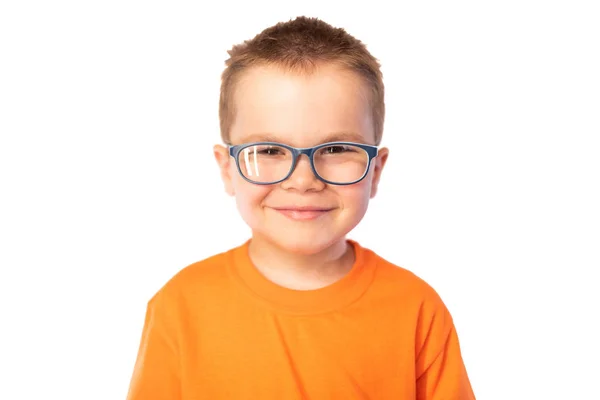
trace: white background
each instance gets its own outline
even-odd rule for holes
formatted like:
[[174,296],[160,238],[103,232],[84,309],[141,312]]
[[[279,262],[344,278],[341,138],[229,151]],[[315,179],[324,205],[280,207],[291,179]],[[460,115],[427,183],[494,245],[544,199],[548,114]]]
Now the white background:
[[227,49],[273,24],[302,14],[322,18],[363,40],[384,66],[388,110],[383,143],[392,150],[380,192],[353,237],[390,260],[417,273],[439,291],[455,318],[468,370],[478,399],[600,399],[600,303],[597,271],[600,266],[600,59],[600,15],[593,1],[516,1],[391,2],[303,1],[284,7],[281,2],[222,3],[137,1],[3,1],[0,12],[0,399],[124,400],[137,352],[147,299],[176,272],[191,263],[239,244],[249,235],[230,199],[224,194],[210,148],[219,141],[217,110],[219,81]]

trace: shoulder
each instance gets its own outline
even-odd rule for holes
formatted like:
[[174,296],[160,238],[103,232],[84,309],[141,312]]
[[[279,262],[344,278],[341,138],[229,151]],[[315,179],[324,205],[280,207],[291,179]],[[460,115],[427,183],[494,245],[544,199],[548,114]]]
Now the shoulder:
[[190,264],[182,268],[159,288],[150,301],[155,302],[161,300],[166,301],[201,296],[222,293],[230,283],[228,268],[232,261],[232,256],[239,246],[213,255]]
[[427,281],[409,269],[385,258],[369,248],[361,247],[363,251],[367,254],[367,258],[375,271],[372,287],[377,292],[382,293],[389,298],[398,298],[404,304],[412,303],[419,308],[426,307],[445,311],[446,307],[439,294]]

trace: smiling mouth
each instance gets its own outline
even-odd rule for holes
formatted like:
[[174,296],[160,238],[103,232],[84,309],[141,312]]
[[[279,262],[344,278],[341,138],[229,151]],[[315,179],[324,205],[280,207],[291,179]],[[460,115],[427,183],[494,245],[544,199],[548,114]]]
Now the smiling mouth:
[[290,219],[298,221],[304,221],[313,220],[325,215],[334,209],[318,208],[308,208],[274,208],[274,210],[280,213]]

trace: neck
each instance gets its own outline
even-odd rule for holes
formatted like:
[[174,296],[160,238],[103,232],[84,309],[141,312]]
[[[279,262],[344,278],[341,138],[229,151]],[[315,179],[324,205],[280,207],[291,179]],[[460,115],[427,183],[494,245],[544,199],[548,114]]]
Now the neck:
[[350,271],[354,262],[354,254],[352,246],[348,244],[345,238],[316,253],[308,254],[301,254],[288,251],[280,247],[276,244],[259,235],[254,235],[249,245],[249,255],[256,268],[268,279],[281,286],[297,290],[312,290],[324,287],[334,283],[345,276]]

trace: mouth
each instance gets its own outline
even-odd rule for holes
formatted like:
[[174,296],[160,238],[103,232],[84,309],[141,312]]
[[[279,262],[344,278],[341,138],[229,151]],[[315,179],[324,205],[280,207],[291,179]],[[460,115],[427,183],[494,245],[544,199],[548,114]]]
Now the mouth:
[[325,215],[333,210],[332,208],[308,207],[277,207],[272,209],[276,211],[290,219],[298,221],[307,221],[316,219]]

